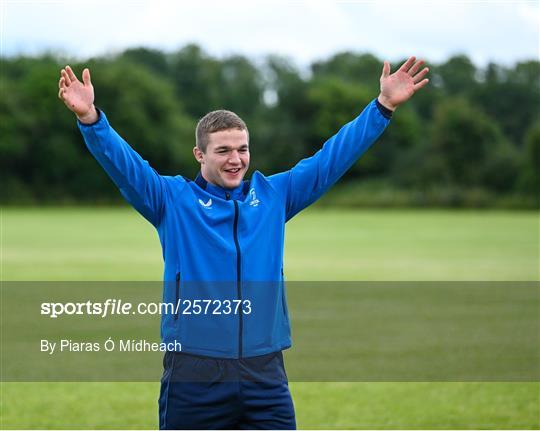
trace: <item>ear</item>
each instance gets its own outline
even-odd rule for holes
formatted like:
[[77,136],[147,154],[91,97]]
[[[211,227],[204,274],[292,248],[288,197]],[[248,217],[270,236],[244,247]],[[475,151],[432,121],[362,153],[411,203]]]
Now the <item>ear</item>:
[[193,149],[193,153],[196,160],[201,164],[205,163],[204,162],[204,154],[196,145]]

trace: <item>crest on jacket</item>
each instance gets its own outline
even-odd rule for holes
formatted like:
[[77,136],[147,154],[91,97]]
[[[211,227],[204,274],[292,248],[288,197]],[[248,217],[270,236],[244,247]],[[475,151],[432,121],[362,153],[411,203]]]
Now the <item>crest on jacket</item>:
[[257,199],[255,189],[253,188],[251,188],[249,192],[250,198],[251,199],[249,203],[250,206],[256,207],[261,202]]

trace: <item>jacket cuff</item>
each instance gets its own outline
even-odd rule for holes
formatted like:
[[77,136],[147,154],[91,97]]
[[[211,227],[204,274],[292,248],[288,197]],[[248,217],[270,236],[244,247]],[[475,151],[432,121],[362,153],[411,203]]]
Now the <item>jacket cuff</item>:
[[390,119],[392,118],[393,111],[383,106],[378,100],[379,99],[375,99],[377,108],[378,108],[380,112],[385,118]]
[[99,123],[103,116],[101,111],[96,107],[96,110],[98,117],[96,121],[92,123],[82,123],[77,117],[77,124],[81,127],[91,127]]

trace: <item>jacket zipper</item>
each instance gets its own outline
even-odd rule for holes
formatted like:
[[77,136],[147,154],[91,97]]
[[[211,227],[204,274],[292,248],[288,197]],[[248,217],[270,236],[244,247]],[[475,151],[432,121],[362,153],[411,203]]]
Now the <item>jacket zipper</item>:
[[[176,299],[175,303],[175,307],[178,307],[178,303],[180,299],[180,272],[177,272],[176,274],[175,285],[175,295]],[[174,320],[177,320],[178,318],[178,313],[177,311],[174,315]]]
[[[238,227],[239,209],[237,201],[233,200],[235,211],[234,221],[233,228],[233,233],[236,250],[237,258],[237,298],[240,302],[239,322],[238,343],[238,357],[242,359],[243,353],[243,314],[241,305],[242,305],[241,277],[241,252],[238,240]],[[229,193],[225,194],[228,201],[230,197],[230,194]]]

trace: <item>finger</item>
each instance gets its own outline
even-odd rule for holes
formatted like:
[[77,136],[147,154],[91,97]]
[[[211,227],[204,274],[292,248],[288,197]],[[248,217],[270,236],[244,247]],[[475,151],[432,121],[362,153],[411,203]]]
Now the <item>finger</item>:
[[416,57],[412,56],[399,68],[399,71],[407,72],[415,62],[415,58]]
[[388,61],[384,61],[381,77],[381,79],[384,78],[388,77],[390,73],[390,65]]
[[85,68],[83,71],[82,76],[85,87],[86,85],[90,86],[92,85],[91,82],[90,72],[88,68]]
[[414,85],[414,90],[415,92],[424,87],[429,81],[429,79],[425,79],[420,82]]
[[68,75],[65,69],[62,69],[61,74],[64,79],[64,80],[66,87],[69,87],[71,84],[71,80],[70,80]]
[[72,83],[73,82],[77,82],[78,80],[76,76],[69,65],[65,68],[66,70],[68,75]]
[[62,76],[59,80],[59,88],[63,88],[65,86],[65,82],[63,81],[65,81],[63,77]]
[[420,82],[425,75],[429,72],[429,68],[426,67],[420,72],[414,76],[413,77],[413,82],[416,83]]
[[60,88],[58,93],[58,97],[62,100],[63,100],[63,96],[64,88]]
[[411,67],[409,71],[408,70],[409,75],[413,76],[417,73],[420,68],[424,63],[424,61],[423,60],[419,60]]

